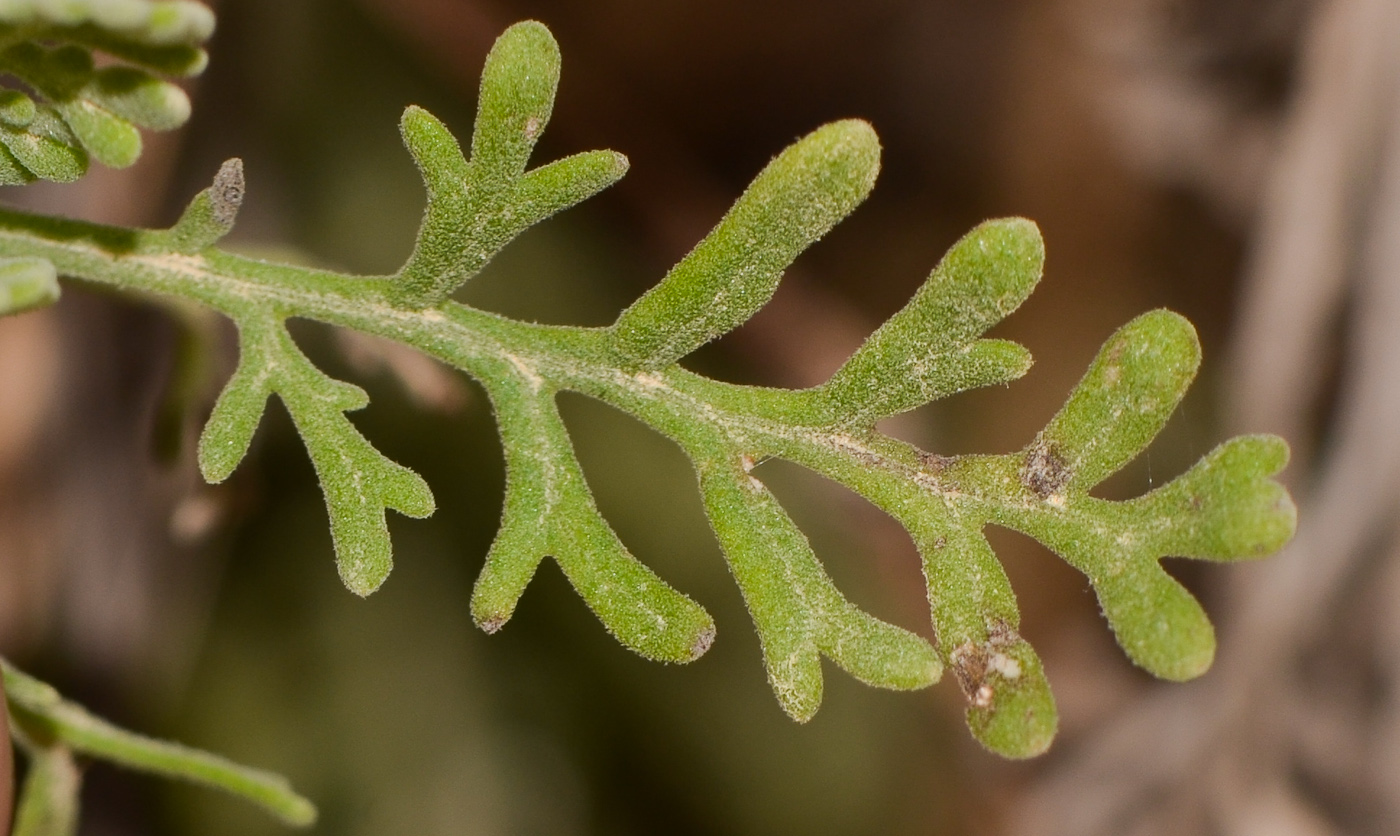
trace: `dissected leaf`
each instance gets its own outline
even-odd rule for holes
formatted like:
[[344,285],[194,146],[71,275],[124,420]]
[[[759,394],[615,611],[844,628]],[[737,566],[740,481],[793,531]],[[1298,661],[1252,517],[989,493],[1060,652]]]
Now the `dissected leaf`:
[[[876,332],[825,385],[798,392],[734,385],[702,378],[675,365],[684,355],[746,321],[769,299],[787,266],[867,196],[879,166],[879,144],[870,126],[855,120],[824,126],[780,153],[709,236],[608,329],[569,328],[513,321],[449,301],[448,295],[526,227],[616,181],[627,160],[610,152],[585,152],[527,172],[528,157],[550,114],[559,68],[557,46],[542,25],[527,22],[507,30],[488,58],[470,161],[443,124],[417,107],[405,111],[401,130],[428,189],[428,205],[415,249],[397,276],[360,277],[239,258],[212,247],[233,221],[243,184],[230,163],[171,230],[133,231],[11,214],[0,220],[9,254],[46,259],[0,269],[50,288],[48,265],[83,279],[197,300],[231,316],[240,327],[241,359],[201,438],[200,467],[211,480],[225,479],[243,458],[271,393],[281,397],[309,450],[326,496],[341,574],[351,589],[365,595],[380,585],[392,564],[385,509],[426,515],[434,504],[423,480],[376,452],[344,414],[367,403],[363,390],[325,376],[305,358],[284,328],[288,316],[307,317],[407,343],[480,379],[492,397],[506,453],[507,489],[502,525],[472,597],[473,616],[489,632],[504,624],[545,556],[551,556],[610,632],[642,655],[682,663],[703,654],[715,630],[706,612],[636,560],[598,513],[554,402],[557,391],[578,391],[623,409],[677,442],[696,462],[707,512],[756,623],[778,700],[796,719],[810,718],[821,700],[823,654],[865,682],[892,688],[922,687],[950,667],[969,701],[968,724],[983,745],[1013,758],[1042,752],[1056,733],[1056,708],[1039,659],[1020,633],[1013,590],[982,532],[994,524],[1032,535],[1086,575],[1120,644],[1135,662],[1159,676],[1182,680],[1202,673],[1214,654],[1214,633],[1201,607],[1159,564],[1168,555],[1224,560],[1255,558],[1278,548],[1293,534],[1296,512],[1286,491],[1271,478],[1287,461],[1287,447],[1270,436],[1230,440],[1170,484],[1125,503],[1098,499],[1088,492],[1148,446],[1179,403],[1200,362],[1199,344],[1187,321],[1163,310],[1141,316],[1111,337],[1064,407],[1026,449],[1005,455],[936,456],[881,434],[875,422],[950,393],[1012,380],[1030,367],[1025,348],[981,336],[1025,299],[1040,277],[1044,251],[1035,225],[1020,218],[986,222],[957,243],[906,307]],[[40,49],[18,37],[14,62],[30,61],[53,102],[0,94],[0,182],[77,176],[87,143],[116,159],[124,141],[105,114],[158,122],[165,106],[145,75],[106,75],[66,44],[93,45],[100,36],[80,0]],[[806,540],[748,464],[767,457],[784,458],[845,486],[889,514],[911,533],[923,558],[936,647],[856,609],[836,590]],[[159,24],[146,19],[110,53],[159,68],[179,63]],[[92,120],[72,109],[80,99],[102,109]]]
[[1293,535],[1297,513],[1283,488],[1270,479],[1287,461],[1287,448],[1278,438],[1248,436],[1223,445],[1187,473],[1150,494],[1123,504],[1088,497],[1087,491],[1128,462],[1152,441],[1184,394],[1199,363],[1199,346],[1192,326],[1176,314],[1160,310],[1139,317],[1110,338],[1065,406],[1020,458],[1018,479],[1035,501],[1024,511],[1005,516],[1054,550],[1087,575],[1121,646],[1135,662],[1159,677],[1181,680],[1198,676],[1209,667],[1215,651],[1214,631],[1200,604],[1157,563],[1161,557],[1175,555],[1223,560],[1263,556],[1278,549]]
[[819,655],[825,655],[866,684],[903,690],[927,687],[939,678],[942,668],[933,650],[917,636],[864,613],[844,598],[824,571],[807,540],[766,487],[745,469],[741,455],[699,460],[700,482],[707,513],[758,629],[771,684],[784,710],[801,723],[812,718],[822,699],[822,675]]
[[633,557],[598,513],[554,403],[554,390],[538,388],[530,380],[505,378],[488,388],[499,417],[507,465],[507,491],[501,528],[478,578],[472,600],[473,617],[487,632],[496,632],[510,617],[519,598],[545,556],[552,556],[586,603],[619,641],[645,657],[672,662],[689,662],[706,652],[714,637],[714,622],[703,608],[673,589]]
[[787,148],[763,170],[717,226],[658,284],[622,313],[612,328],[616,353],[626,363],[646,370],[665,367],[748,320],[773,296],[782,275],[795,259],[863,201],[872,188],[879,169],[880,145],[872,127],[862,120],[848,120],[825,125]]
[[1023,218],[986,221],[954,244],[910,302],[881,326],[817,393],[839,422],[871,426],[875,421],[970,388],[1004,383],[1022,376],[1032,364],[1029,352],[1018,344],[1000,340],[977,340],[982,333],[1020,306],[1040,279],[1044,257],[1043,244],[1035,224]]
[[613,152],[601,151],[578,155],[526,172],[527,161],[551,114],[560,68],[558,45],[544,25],[530,21],[511,26],[492,47],[483,75],[470,161],[465,158],[458,143],[442,123],[419,107],[407,108],[401,122],[402,136],[422,175],[428,192],[428,205],[413,252],[396,277],[395,300],[408,308],[435,306],[481,269],[498,251],[528,227],[587,198],[617,181],[627,170],[626,158]]
[[286,406],[311,457],[325,495],[340,575],[349,590],[365,597],[379,587],[392,569],[392,552],[385,514],[391,508],[411,517],[427,517],[436,507],[429,487],[416,473],[385,458],[359,432],[343,413],[367,406],[368,398],[360,388],[325,376],[300,352],[277,316],[268,311],[263,317],[239,319],[241,354],[239,365],[219,399],[199,443],[201,472],[212,482],[226,478],[245,455],[269,395],[276,393]]

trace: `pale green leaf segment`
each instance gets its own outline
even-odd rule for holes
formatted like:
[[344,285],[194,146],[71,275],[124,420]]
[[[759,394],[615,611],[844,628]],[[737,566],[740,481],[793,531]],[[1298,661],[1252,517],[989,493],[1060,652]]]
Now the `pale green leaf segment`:
[[[622,643],[648,658],[684,663],[701,655],[715,636],[711,617],[634,558],[598,513],[554,402],[559,391],[581,392],[628,412],[675,441],[695,464],[707,514],[758,628],[769,678],[783,708],[797,720],[810,719],[822,700],[822,656],[871,685],[900,689],[926,687],[950,667],[969,700],[968,724],[983,745],[1010,757],[1043,752],[1056,732],[1056,710],[1039,659],[1019,632],[1019,613],[1008,580],[982,533],[989,523],[1020,531],[1043,542],[1087,575],[1120,642],[1134,661],[1156,675],[1181,680],[1205,671],[1215,650],[1212,630],[1199,605],[1157,562],[1164,555],[1230,560],[1268,555],[1291,537],[1296,512],[1286,492],[1272,479],[1288,458],[1284,442],[1264,435],[1233,439],[1174,481],[1130,502],[1109,502],[1088,492],[1147,446],[1177,405],[1200,362],[1197,337],[1187,320],[1163,310],[1142,315],[1112,336],[1059,415],[1022,451],[1005,455],[937,457],[876,431],[875,422],[953,393],[1017,379],[1031,364],[1025,348],[981,335],[1022,303],[1040,279],[1044,249],[1036,226],[1023,218],[985,222],[954,245],[906,307],[889,320],[823,385],[800,391],[734,385],[697,376],[676,364],[683,356],[744,322],[769,299],[786,267],[866,197],[879,169],[879,142],[868,124],[853,120],[822,126],[775,157],[710,235],[609,328],[548,326],[511,320],[451,301],[447,296],[522,229],[616,181],[627,165],[619,154],[593,151],[527,171],[527,159],[549,116],[559,69],[558,47],[543,25],[529,21],[507,29],[488,57],[470,159],[439,121],[415,107],[405,113],[401,130],[427,184],[428,208],[413,253],[395,276],[361,277],[238,258],[212,246],[230,222],[243,183],[227,168],[173,230],[139,232],[0,212],[0,255],[50,259],[67,276],[196,300],[230,316],[239,326],[243,356],[200,442],[200,465],[211,480],[226,478],[246,452],[268,395],[280,396],[305,440],[325,490],[342,576],[361,595],[376,588],[390,568],[384,508],[425,515],[433,506],[422,480],[380,456],[343,416],[366,401],[362,392],[316,371],[287,336],[285,318],[304,317],[398,340],[473,376],[484,385],[496,412],[508,466],[503,520],[472,597],[473,617],[488,632],[503,626],[543,558],[552,557],[600,620]],[[910,532],[923,558],[935,636],[933,644],[859,610],[838,591],[806,539],[761,480],[755,462],[784,458],[846,486],[890,514]]]
[[[186,122],[191,106],[184,91],[159,76],[189,76],[201,72],[208,60],[201,46],[212,34],[215,17],[206,6],[187,0],[0,0],[0,73],[22,81],[27,90],[0,87],[0,185],[17,185],[40,179],[67,183],[81,177],[91,157],[110,167],[128,167],[139,157],[143,143],[138,129],[169,130]],[[116,59],[101,66],[93,58],[96,50]]]
[[17,836],[69,836],[76,832],[81,775],[74,757],[95,757],[132,769],[201,784],[237,795],[260,806],[293,827],[310,826],[316,819],[315,806],[292,790],[286,780],[274,774],[238,765],[218,756],[176,744],[145,737],[116,727],[88,713],[84,708],[62,698],[55,689],[0,660],[13,734],[30,763],[18,802],[13,833]]
[[42,259],[30,258],[0,258],[0,316],[23,312],[54,303],[60,298],[60,288],[56,271],[52,264]]

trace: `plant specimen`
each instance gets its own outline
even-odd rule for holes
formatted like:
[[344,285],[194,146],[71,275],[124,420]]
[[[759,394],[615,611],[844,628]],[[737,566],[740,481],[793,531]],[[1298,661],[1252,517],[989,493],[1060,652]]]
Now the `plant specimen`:
[[[427,185],[427,209],[412,252],[395,275],[358,276],[239,257],[215,246],[234,223],[245,190],[242,164],[229,160],[171,229],[138,231],[0,210],[0,288],[16,311],[57,298],[56,275],[199,303],[230,318],[239,329],[240,359],[199,440],[199,465],[209,482],[226,479],[245,456],[270,396],[281,398],[307,448],[324,492],[340,575],[349,590],[367,596],[385,582],[392,565],[386,510],[422,518],[435,504],[425,480],[379,453],[346,416],[369,401],[362,389],[324,374],[301,352],[285,324],[300,317],[399,341],[474,377],[490,397],[505,451],[507,480],[502,522],[471,599],[473,619],[488,633],[502,629],[542,560],[552,557],[609,633],[644,657],[683,664],[702,656],[716,636],[711,616],[632,555],[598,512],[556,405],[558,392],[579,392],[629,413],[674,441],[694,464],[706,512],[758,630],[770,683],[782,708],[798,722],[811,718],[822,702],[822,656],[868,684],[900,690],[928,687],[949,667],[967,697],[970,730],[987,748],[1009,757],[1032,757],[1051,744],[1056,710],[1038,656],[1018,632],[1019,614],[1007,577],[982,532],[991,523],[1037,538],[1086,575],[1121,646],[1138,665],[1163,678],[1182,680],[1202,674],[1214,657],[1214,631],[1197,601],[1158,564],[1167,555],[1229,560],[1263,556],[1279,548],[1294,532],[1294,505],[1272,476],[1287,462],[1287,446],[1272,436],[1246,436],[1225,442],[1179,478],[1129,502],[1104,501],[1089,492],[1145,448],[1171,415],[1197,370],[1201,352],[1191,324],[1167,310],[1145,313],[1113,334],[1057,416],[1021,452],[942,457],[882,434],[876,422],[956,392],[1013,381],[1031,366],[1023,346],[981,336],[1028,297],[1040,278],[1044,252],[1036,225],[1022,218],[986,221],[954,245],[908,304],[875,332],[825,384],[799,391],[737,385],[697,376],[678,362],[748,319],[771,298],[787,266],[867,197],[879,170],[880,146],[871,125],[854,119],[824,125],[781,152],[758,176],[711,233],[608,328],[552,326],[509,319],[453,301],[450,295],[525,229],[615,183],[628,169],[620,153],[593,150],[530,169],[529,157],[550,116],[559,74],[559,49],[545,26],[529,21],[508,28],[487,57],[469,150],[445,126],[418,106],[405,110],[400,132]],[[20,56],[4,66],[45,97],[30,120],[0,138],[13,158],[14,180],[76,177],[89,154],[112,165],[130,161],[112,150],[130,122],[168,126],[102,92],[120,86],[90,62],[94,46],[143,67],[120,88],[145,91],[139,101],[184,101],[146,71],[189,72],[200,67],[207,11],[192,3],[88,1],[63,7],[71,20],[38,3],[0,6]],[[791,461],[858,492],[905,526],[923,555],[935,643],[858,610],[833,584],[804,536],[754,470],[771,457]],[[11,714],[37,765],[51,746],[121,757],[80,734],[82,713],[8,667]],[[297,822],[310,814],[293,796],[271,797],[265,779],[252,795]],[[147,767],[248,790],[197,769],[199,758]],[[85,81],[53,81],[81,64]],[[114,21],[140,9],[145,27]]]

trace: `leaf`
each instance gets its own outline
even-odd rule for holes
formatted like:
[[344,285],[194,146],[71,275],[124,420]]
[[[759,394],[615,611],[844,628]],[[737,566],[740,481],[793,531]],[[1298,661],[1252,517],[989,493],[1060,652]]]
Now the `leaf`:
[[420,107],[408,107],[401,121],[401,132],[428,189],[428,206],[412,254],[396,276],[395,301],[406,308],[423,308],[436,305],[485,266],[496,253],[528,227],[597,193],[622,177],[628,167],[625,156],[601,150],[568,158],[525,173],[527,161],[551,114],[560,68],[558,45],[544,25],[529,21],[512,26],[498,38],[486,60],[469,162],[457,142],[444,125]]
[[1032,364],[1029,352],[1013,342],[975,339],[1015,309],[1030,295],[1041,277],[1045,251],[1036,224],[1023,218],[986,221],[954,244],[909,303],[880,327],[816,394],[839,423],[869,426],[881,419],[970,388],[1005,383],[1022,376]]
[[1020,613],[1008,579],[976,521],[951,520],[932,521],[915,532],[923,564],[939,653],[953,672],[969,704],[967,722],[974,736],[989,749],[1006,757],[1023,758],[1041,754],[1051,744],[1058,724],[1057,709],[1040,661],[1032,647],[1018,633]]
[[[142,141],[138,126],[160,131],[176,128],[188,119],[191,104],[183,90],[151,74],[191,75],[201,71],[207,58],[199,46],[213,33],[214,17],[205,6],[182,0],[66,0],[62,2],[11,0],[0,4],[0,40],[8,45],[0,52],[0,72],[15,76],[43,100],[39,119],[25,117],[27,95],[5,89],[10,116],[0,115],[0,139],[10,154],[0,161],[0,182],[16,184],[36,178],[68,182],[85,173],[89,156],[111,167],[128,167],[140,156]],[[92,54],[95,49],[137,66],[119,64],[99,67]],[[61,131],[48,122],[60,122]]]
[[69,129],[54,110],[47,106],[38,106],[34,119],[23,130],[0,124],[0,140],[14,160],[29,177],[61,182],[71,182],[80,178],[87,168],[87,155]]
[[42,32],[44,37],[51,37],[70,27],[90,27],[115,41],[145,45],[198,44],[212,36],[215,23],[214,15],[205,5],[187,0],[64,0],[60,3],[49,0],[4,0],[0,5],[0,22]]
[[1036,499],[1043,516],[1024,515],[1018,527],[1036,537],[1086,574],[1122,647],[1135,662],[1159,677],[1176,680],[1192,679],[1208,669],[1215,651],[1214,630],[1199,603],[1157,564],[1161,556],[1174,555],[1226,559],[1262,556],[1280,548],[1294,534],[1296,511],[1283,488],[1269,479],[1287,462],[1287,447],[1272,437],[1245,437],[1223,445],[1184,475],[1148,495],[1124,504],[1090,498],[1086,492],[1134,457],[1156,436],[1186,391],[1199,363],[1199,348],[1193,328],[1180,315],[1155,310],[1126,325],[1108,341],[1064,407],[1021,456],[1019,479]]
[[279,318],[267,311],[261,318],[239,319],[241,354],[239,365],[219,399],[200,439],[199,452],[201,471],[211,483],[227,477],[245,455],[269,395],[275,393],[283,400],[311,457],[326,499],[340,576],[349,590],[366,597],[380,586],[392,568],[392,551],[385,515],[388,508],[415,518],[430,516],[435,506],[429,487],[416,473],[383,457],[343,414],[366,406],[369,400],[361,388],[325,376],[299,351]]
[[487,57],[481,80],[478,108],[472,142],[473,184],[488,191],[506,189],[524,172],[529,156],[550,118],[560,75],[560,57],[557,43],[547,28],[534,20],[512,25],[500,36]]
[[1200,348],[1193,326],[1180,315],[1160,309],[1140,316],[1118,331],[1107,343],[1059,413],[1042,432],[1027,453],[1026,478],[1034,491],[1043,495],[1066,489],[1088,490],[1119,469],[1139,453],[1161,430],[1191,383],[1200,362]]
[[568,579],[603,624],[623,644],[646,658],[682,663],[697,659],[709,648],[715,633],[713,620],[703,608],[672,588],[630,554],[596,509],[553,399],[553,390],[537,387],[531,378],[505,373],[488,387],[499,420],[507,465],[507,490],[501,528],[478,578],[471,603],[474,620],[487,632],[495,632],[511,617],[517,602],[545,555],[553,556]]
[[523,229],[540,222],[558,212],[582,202],[621,179],[629,168],[628,160],[624,155],[611,151],[592,151],[574,155],[537,168],[521,177],[515,184],[512,199],[517,219]]
[[158,252],[172,251],[192,255],[214,245],[232,230],[245,194],[245,184],[242,160],[235,158],[224,162],[216,174],[211,186],[197,193],[174,226],[163,233],[158,233],[144,244],[143,249]]
[[795,259],[863,201],[872,188],[879,169],[880,145],[872,127],[859,119],[827,124],[787,148],[762,171],[716,228],[658,284],[622,313],[612,327],[614,348],[619,359],[634,368],[659,370],[750,319],[772,296],[782,275]]
[[56,271],[51,262],[38,258],[9,258],[0,260],[0,316],[20,313],[55,303],[59,299],[60,291]]
[[864,613],[842,596],[822,568],[805,537],[766,487],[747,472],[742,455],[729,455],[697,460],[705,508],[761,637],[770,682],[784,710],[797,721],[806,722],[816,713],[822,699],[822,676],[819,654],[825,655],[861,681],[880,687],[904,690],[924,688],[937,681],[943,668],[933,650],[920,637]]
[[[616,181],[627,161],[612,152],[588,152],[527,171],[528,158],[552,107],[559,66],[557,47],[542,25],[526,23],[506,31],[488,59],[470,161],[445,125],[417,107],[405,111],[401,130],[428,188],[428,206],[414,251],[396,276],[361,277],[237,257],[212,247],[232,222],[243,186],[231,162],[171,230],[137,231],[0,212],[6,254],[35,259],[9,269],[47,289],[48,269],[116,287],[194,299],[236,320],[243,355],[201,438],[200,467],[211,481],[226,478],[244,457],[271,393],[281,397],[305,441],[326,495],[341,574],[350,588],[364,595],[381,584],[391,565],[386,508],[426,515],[434,503],[422,479],[377,453],[344,414],[367,403],[364,391],[321,374],[296,347],[283,324],[289,316],[310,318],[404,343],[480,379],[493,401],[506,454],[507,488],[501,528],[473,592],[473,617],[488,632],[502,627],[545,556],[552,556],[589,607],[623,644],[651,658],[683,663],[703,653],[715,634],[709,614],[637,561],[599,514],[555,404],[556,392],[576,391],[618,407],[675,441],[695,462],[708,515],[759,630],[769,675],[783,707],[798,719],[810,718],[821,700],[823,654],[870,684],[895,688],[921,688],[950,667],[969,702],[968,726],[982,744],[1009,757],[1028,757],[1050,746],[1058,720],[1040,659],[1021,635],[1016,597],[983,532],[992,524],[1031,535],[1086,575],[1120,644],[1135,662],[1160,677],[1183,680],[1203,673],[1214,655],[1214,631],[1200,606],[1158,563],[1169,554],[1223,561],[1256,558],[1279,548],[1294,534],[1297,509],[1273,477],[1287,462],[1287,446],[1272,436],[1247,436],[1227,442],[1171,483],[1134,500],[1106,501],[1089,492],[1149,445],[1181,400],[1201,360],[1190,323],[1167,311],[1148,312],[1112,336],[1060,411],[1025,449],[1001,455],[938,456],[880,433],[878,420],[963,389],[1007,382],[1030,367],[1024,347],[981,336],[1020,305],[1039,280],[1044,254],[1038,230],[1023,218],[988,221],[957,242],[910,301],[821,386],[798,391],[730,384],[693,374],[675,364],[687,353],[744,322],[770,298],[784,270],[870,192],[879,164],[879,141],[863,121],[835,122],[797,142],[766,167],[713,232],[608,329],[551,326],[515,321],[453,302],[446,297],[524,228]],[[923,560],[936,646],[859,611],[836,590],[804,537],[747,463],[772,457],[790,460],[867,498],[908,530]],[[52,107],[19,94],[0,94],[0,181],[72,175],[84,152]],[[60,46],[31,53],[51,84],[91,90],[83,57]],[[92,42],[91,22],[56,28],[55,43]],[[149,38],[123,47],[175,60]],[[134,101],[158,88],[136,84]]]

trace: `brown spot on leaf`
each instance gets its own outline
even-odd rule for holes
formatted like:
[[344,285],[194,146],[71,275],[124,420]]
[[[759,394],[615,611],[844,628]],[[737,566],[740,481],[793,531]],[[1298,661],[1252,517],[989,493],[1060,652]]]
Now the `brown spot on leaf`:
[[971,642],[967,642],[955,649],[949,656],[959,686],[968,700],[976,704],[987,673],[987,651],[981,646]]
[[492,616],[478,622],[478,626],[487,634],[493,634],[501,629],[508,619],[503,616]]
[[716,635],[716,630],[712,627],[706,629],[699,634],[691,648],[691,660],[697,659],[705,654],[712,645]]
[[966,698],[973,707],[984,708],[990,706],[995,696],[995,688],[992,681],[994,674],[1004,680],[1013,680],[1019,677],[1021,672],[1020,665],[1011,657],[1002,653],[1000,649],[1020,642],[1020,635],[1004,621],[1000,620],[991,625],[986,641],[981,643],[967,642],[952,651],[950,659],[955,677]]
[[1062,490],[1071,478],[1072,474],[1067,463],[1059,453],[1054,444],[1038,437],[1027,453],[1021,476],[1023,483],[1041,499],[1046,499]]
[[993,647],[1003,647],[1011,645],[1017,642],[1021,639],[1018,632],[1004,620],[998,619],[991,625],[988,636],[988,644]]
[[925,451],[919,449],[918,454],[921,463],[926,470],[933,474],[938,474],[950,464],[952,460],[948,457],[943,456]]
[[1121,358],[1126,348],[1128,340],[1124,339],[1118,339],[1110,348],[1106,358],[1109,364],[1117,365]]

